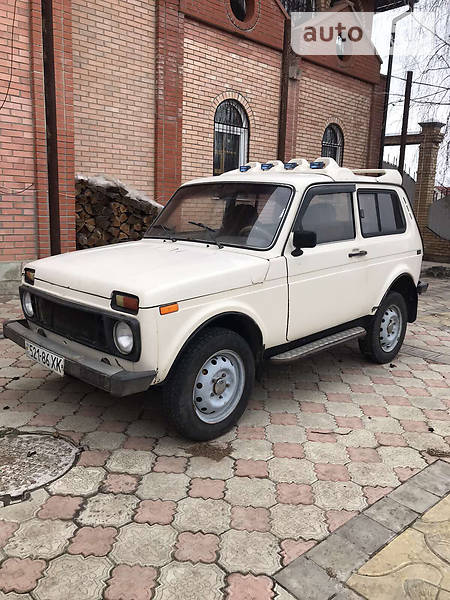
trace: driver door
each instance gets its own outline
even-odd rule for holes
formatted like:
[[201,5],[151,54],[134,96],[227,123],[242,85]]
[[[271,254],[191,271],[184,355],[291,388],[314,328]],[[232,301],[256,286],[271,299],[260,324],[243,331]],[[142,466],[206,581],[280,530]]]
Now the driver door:
[[302,256],[292,256],[292,232],[285,251],[288,273],[289,307],[287,340],[292,341],[340,325],[363,316],[367,309],[366,301],[367,279],[366,261],[363,255],[358,255],[362,241],[356,229],[354,214],[355,206],[355,186],[350,184],[327,184],[310,187],[305,194],[294,225],[294,230],[315,231],[317,235],[317,246],[313,248],[304,248]]

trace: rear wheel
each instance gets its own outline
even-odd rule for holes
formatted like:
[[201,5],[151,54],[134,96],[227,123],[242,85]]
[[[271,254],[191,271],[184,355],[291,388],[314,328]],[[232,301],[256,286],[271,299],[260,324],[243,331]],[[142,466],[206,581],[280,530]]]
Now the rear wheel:
[[247,342],[235,332],[218,327],[205,329],[187,346],[165,385],[165,397],[171,419],[176,429],[185,437],[198,441],[203,441],[215,438],[229,430],[237,421],[245,410],[253,385],[255,370],[254,356]]
[[360,348],[363,354],[367,356],[374,362],[382,364],[392,361],[398,353],[403,343],[406,332],[407,322],[407,308],[405,300],[403,296],[397,292],[390,292],[379,307],[375,315],[365,338],[359,340]]

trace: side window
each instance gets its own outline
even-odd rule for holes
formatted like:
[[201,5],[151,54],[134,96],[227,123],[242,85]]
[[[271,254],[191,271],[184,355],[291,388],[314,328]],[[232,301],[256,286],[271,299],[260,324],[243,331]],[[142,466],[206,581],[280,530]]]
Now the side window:
[[306,208],[300,216],[300,226],[303,230],[316,232],[318,244],[323,243],[354,239],[355,233],[353,210],[352,194],[348,192],[339,192],[337,193],[319,193],[313,196]]
[[393,191],[364,191],[360,190],[358,193],[358,200],[361,226],[361,230],[364,237],[369,237],[395,234],[404,232],[406,228],[405,221],[398,195]]
[[377,207],[376,197],[376,193],[358,193],[359,210],[362,233],[364,237],[374,235],[378,235],[380,230]]
[[380,216],[381,232],[386,233],[401,231],[404,231],[404,222],[398,197],[396,195],[389,193],[380,193],[377,194]]

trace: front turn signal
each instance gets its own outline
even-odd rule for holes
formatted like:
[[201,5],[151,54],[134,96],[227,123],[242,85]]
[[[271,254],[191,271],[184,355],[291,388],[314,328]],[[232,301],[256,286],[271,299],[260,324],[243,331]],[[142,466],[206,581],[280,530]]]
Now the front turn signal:
[[179,309],[178,303],[171,303],[171,304],[160,306],[159,311],[161,315],[165,315],[173,313],[178,311]]

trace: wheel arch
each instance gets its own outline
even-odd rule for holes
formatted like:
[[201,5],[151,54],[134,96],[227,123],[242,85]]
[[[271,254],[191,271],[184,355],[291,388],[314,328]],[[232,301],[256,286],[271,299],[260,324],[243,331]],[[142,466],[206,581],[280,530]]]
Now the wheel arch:
[[414,322],[417,317],[418,297],[417,288],[414,282],[412,275],[408,273],[403,273],[396,277],[387,290],[380,301],[379,306],[383,303],[388,294],[392,292],[398,292],[403,296],[407,305],[408,313],[408,322]]
[[231,330],[240,335],[247,341],[254,355],[256,365],[261,362],[264,350],[263,335],[261,329],[254,319],[247,314],[237,311],[226,311],[210,317],[202,323],[189,335],[180,348],[170,367],[165,379],[167,379],[173,371],[185,349],[194,338],[201,332],[210,327],[220,327]]

